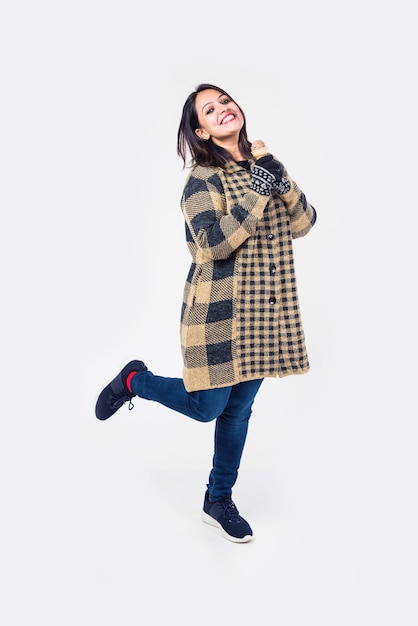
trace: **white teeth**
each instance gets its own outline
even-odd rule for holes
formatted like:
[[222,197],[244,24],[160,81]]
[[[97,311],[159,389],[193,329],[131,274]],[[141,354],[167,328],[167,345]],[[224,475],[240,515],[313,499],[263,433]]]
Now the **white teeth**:
[[234,119],[235,116],[232,114],[227,115],[222,121],[222,124],[231,120]]

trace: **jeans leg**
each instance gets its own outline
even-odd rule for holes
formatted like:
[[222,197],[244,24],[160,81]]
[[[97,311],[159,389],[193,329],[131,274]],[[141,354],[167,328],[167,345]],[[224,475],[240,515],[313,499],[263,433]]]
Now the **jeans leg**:
[[253,402],[263,380],[259,379],[238,384],[232,387],[228,403],[217,419],[215,429],[215,444],[212,469],[209,478],[209,499],[213,501],[232,496],[232,488],[236,481],[247,434],[249,419],[251,415]]
[[182,379],[156,376],[148,370],[144,372],[140,372],[134,376],[131,382],[131,388],[133,393],[138,396],[145,399],[155,401],[167,407],[198,421],[204,422],[208,422],[215,419],[222,413],[228,402],[231,392],[232,387],[192,392],[187,392]]

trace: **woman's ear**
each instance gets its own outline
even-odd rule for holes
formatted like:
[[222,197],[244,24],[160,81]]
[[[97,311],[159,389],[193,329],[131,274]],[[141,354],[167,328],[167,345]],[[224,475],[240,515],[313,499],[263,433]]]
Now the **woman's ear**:
[[195,132],[199,138],[200,138],[206,141],[207,140],[210,138],[210,134],[206,131],[199,128],[195,130]]

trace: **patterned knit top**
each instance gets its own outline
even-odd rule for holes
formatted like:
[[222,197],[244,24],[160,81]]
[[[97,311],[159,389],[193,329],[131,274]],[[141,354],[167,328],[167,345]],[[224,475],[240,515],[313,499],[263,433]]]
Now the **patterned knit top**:
[[222,387],[253,379],[301,374],[309,370],[309,365],[299,307],[294,265],[292,240],[307,234],[315,223],[316,211],[307,201],[305,196],[285,170],[285,175],[291,183],[290,190],[283,196],[274,191],[269,196],[261,195],[250,189],[252,160],[247,165],[230,160],[224,168],[195,166],[186,181],[181,201],[182,210],[185,218],[186,238],[192,261],[185,285],[181,317],[181,342],[184,365],[183,378],[186,389],[191,391]]

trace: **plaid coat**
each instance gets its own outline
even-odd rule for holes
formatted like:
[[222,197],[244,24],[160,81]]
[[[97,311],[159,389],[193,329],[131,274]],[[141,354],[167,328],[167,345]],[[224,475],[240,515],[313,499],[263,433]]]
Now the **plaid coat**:
[[192,263],[185,283],[181,316],[181,345],[184,364],[183,378],[186,389],[192,391],[223,387],[254,379],[304,373],[310,369],[300,315],[293,258],[292,239],[306,235],[315,223],[316,213],[294,181],[285,173],[291,184],[291,191],[280,197],[276,191],[267,197],[250,190],[251,172],[232,160],[224,168],[195,166],[186,180],[181,202],[186,224],[186,241],[192,257]]

